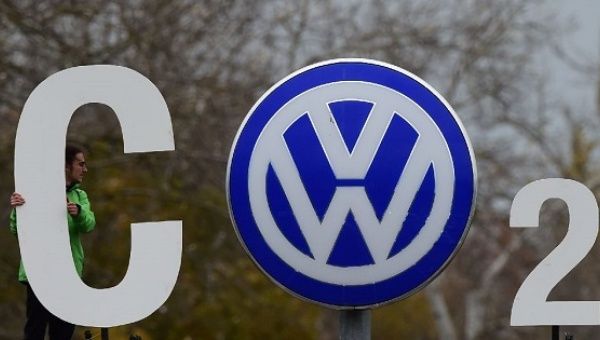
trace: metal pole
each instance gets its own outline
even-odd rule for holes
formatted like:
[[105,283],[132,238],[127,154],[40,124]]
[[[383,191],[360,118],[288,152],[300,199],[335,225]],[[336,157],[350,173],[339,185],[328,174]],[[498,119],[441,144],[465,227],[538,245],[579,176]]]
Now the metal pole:
[[101,328],[101,340],[109,340],[109,336],[108,329],[106,328]]
[[559,326],[555,325],[556,326],[552,326],[552,340],[559,340]]
[[371,310],[349,310],[347,311],[340,311],[340,340],[371,340]]

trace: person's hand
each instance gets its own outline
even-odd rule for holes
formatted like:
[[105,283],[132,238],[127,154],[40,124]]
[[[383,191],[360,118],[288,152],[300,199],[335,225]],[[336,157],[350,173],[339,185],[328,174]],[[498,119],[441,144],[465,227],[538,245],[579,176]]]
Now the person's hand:
[[10,203],[11,207],[15,208],[16,207],[25,204],[25,201],[23,197],[18,193],[14,192],[10,197]]
[[67,202],[67,207],[68,213],[72,216],[77,216],[79,213],[79,208],[77,204],[71,202]]

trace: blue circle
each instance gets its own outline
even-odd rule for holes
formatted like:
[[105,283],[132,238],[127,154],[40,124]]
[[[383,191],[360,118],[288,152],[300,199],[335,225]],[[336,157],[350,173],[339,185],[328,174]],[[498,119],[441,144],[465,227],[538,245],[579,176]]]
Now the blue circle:
[[[339,309],[372,307],[406,297],[423,287],[444,268],[461,244],[467,233],[474,204],[476,175],[469,142],[457,119],[441,97],[414,76],[390,65],[361,59],[357,60],[333,60],[304,68],[275,85],[257,103],[249,113],[239,131],[231,151],[228,167],[227,190],[231,215],[238,237],[250,256],[262,271],[280,286],[294,295],[316,303]],[[454,168],[455,182],[451,212],[442,234],[429,252],[410,268],[388,279],[364,285],[340,285],[322,282],[301,273],[287,264],[268,246],[255,221],[249,201],[248,182],[249,162],[256,143],[265,126],[278,110],[295,97],[317,86],[341,81],[358,81],[372,83],[387,87],[405,95],[421,107],[437,125],[449,148]]]

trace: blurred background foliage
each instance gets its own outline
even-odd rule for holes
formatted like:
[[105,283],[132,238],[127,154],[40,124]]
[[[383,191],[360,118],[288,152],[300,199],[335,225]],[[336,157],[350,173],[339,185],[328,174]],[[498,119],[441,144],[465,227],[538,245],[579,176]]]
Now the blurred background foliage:
[[[150,0],[110,1],[0,0],[0,197],[7,197],[13,190],[13,153],[15,132],[24,102],[37,84],[59,70],[79,65],[110,64],[130,67],[147,77],[161,90],[171,112],[177,151],[147,154],[124,154],[120,126],[109,106],[91,103],[76,110],[69,128],[68,139],[88,148],[89,172],[84,182],[98,220],[97,229],[83,239],[87,257],[85,282],[97,288],[118,285],[127,269],[130,239],[129,223],[176,219],[184,222],[182,267],[174,291],[163,307],[143,321],[111,330],[112,338],[123,339],[134,333],[148,339],[337,339],[338,313],[295,299],[274,285],[253,264],[239,244],[229,218],[224,188],[228,152],[238,127],[254,102],[274,83],[292,71],[314,62],[335,57],[362,57],[378,59],[405,68],[434,85],[458,112],[473,140],[480,178],[495,179],[480,181],[478,209],[470,235],[454,262],[429,288],[405,300],[373,311],[373,339],[505,339],[545,335],[544,328],[509,328],[510,301],[523,278],[561,237],[561,231],[534,236],[507,228],[508,206],[516,190],[532,179],[562,174],[585,182],[592,179],[596,142],[590,133],[597,125],[596,117],[573,113],[563,106],[558,121],[547,118],[557,113],[548,108],[543,68],[533,56],[541,49],[560,49],[555,40],[562,28],[552,15],[541,11],[539,2],[515,0],[371,1]],[[19,258],[17,241],[8,231],[0,236],[0,339],[19,339],[24,320],[24,290],[15,280]],[[584,277],[566,284],[565,292],[580,283],[598,279]],[[6,222],[10,207],[0,204],[0,216]],[[566,141],[550,147],[547,142],[558,135]],[[78,328],[76,335],[82,339],[83,329]]]

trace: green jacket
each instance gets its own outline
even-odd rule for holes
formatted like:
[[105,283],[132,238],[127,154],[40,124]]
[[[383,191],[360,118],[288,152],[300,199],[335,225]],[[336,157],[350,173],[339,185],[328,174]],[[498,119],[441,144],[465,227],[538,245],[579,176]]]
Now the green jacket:
[[[86,193],[81,189],[79,183],[67,188],[67,198],[69,202],[76,203],[79,207],[79,214],[74,217],[68,214],[67,215],[70,241],[71,250],[76,270],[81,278],[83,272],[84,254],[80,238],[80,234],[89,232],[93,230],[95,226],[95,217]],[[17,222],[16,211],[13,209],[10,216],[10,222],[9,229],[13,234],[17,235]],[[27,282],[27,277],[21,260],[18,278],[20,282]]]

